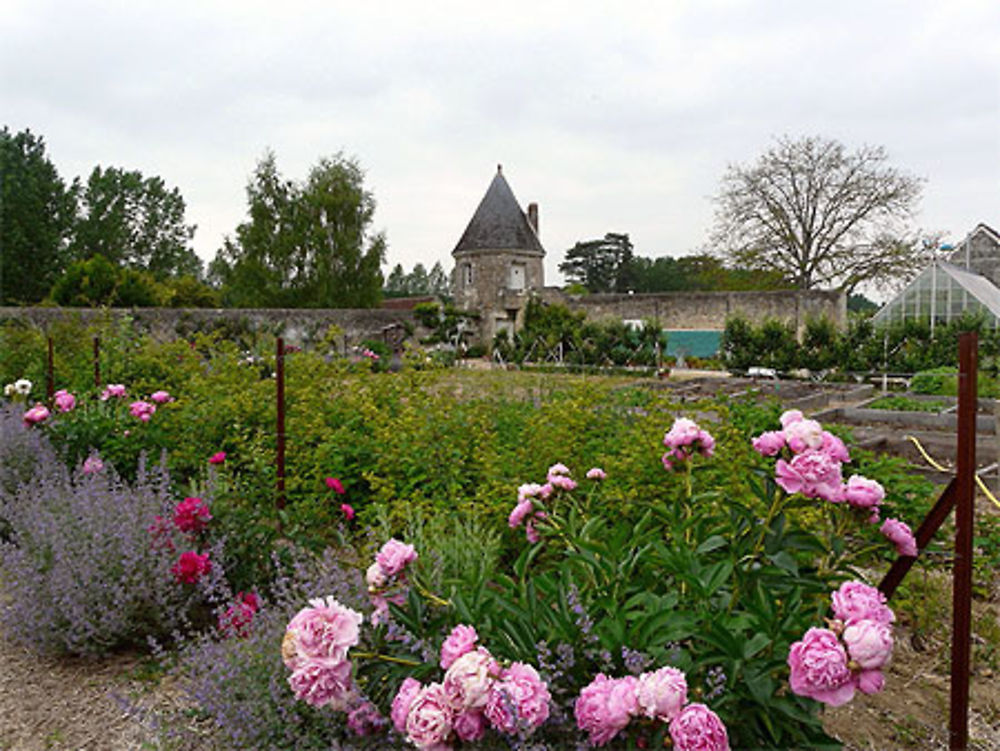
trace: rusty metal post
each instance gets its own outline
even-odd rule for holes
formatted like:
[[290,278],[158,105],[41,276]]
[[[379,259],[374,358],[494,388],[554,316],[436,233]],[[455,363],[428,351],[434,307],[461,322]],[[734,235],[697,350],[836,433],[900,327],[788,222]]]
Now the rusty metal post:
[[955,555],[953,567],[953,620],[951,661],[950,732],[950,750],[963,751],[968,747],[968,721],[971,633],[971,608],[975,475],[976,467],[977,357],[978,335],[972,331],[960,334],[959,345],[958,423],[956,482],[956,524]]
[[276,461],[277,483],[277,508],[282,511],[285,506],[285,398],[284,389],[285,385],[284,370],[285,350],[283,338],[278,336],[277,340],[276,363],[276,407],[277,423],[276,428],[277,448]]
[[46,386],[47,402],[51,409],[54,397],[54,360],[53,351],[54,349],[52,337],[50,335],[47,339],[47,381]]
[[101,384],[100,367],[100,338],[97,336],[93,336],[93,356],[94,378],[94,385],[95,389],[99,389]]

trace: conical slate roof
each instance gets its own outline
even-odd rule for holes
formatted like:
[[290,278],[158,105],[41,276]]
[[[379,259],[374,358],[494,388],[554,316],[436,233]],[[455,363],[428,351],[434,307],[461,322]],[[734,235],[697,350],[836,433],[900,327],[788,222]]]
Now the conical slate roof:
[[498,166],[498,171],[454,250],[453,254],[478,250],[517,250],[544,255],[544,250],[534,230],[529,223]]

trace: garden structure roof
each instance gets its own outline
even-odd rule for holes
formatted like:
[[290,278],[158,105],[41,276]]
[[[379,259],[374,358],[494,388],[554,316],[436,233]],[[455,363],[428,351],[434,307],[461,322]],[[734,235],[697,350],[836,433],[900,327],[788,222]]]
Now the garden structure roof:
[[905,288],[876,313],[873,320],[877,324],[885,324],[908,319],[928,319],[938,322],[947,322],[968,312],[985,313],[992,328],[1000,328],[1000,289],[984,276],[948,262],[937,260],[927,267]]
[[485,250],[514,250],[544,256],[544,250],[534,229],[519,204],[503,175],[499,165],[497,171],[490,185],[454,250],[453,254]]

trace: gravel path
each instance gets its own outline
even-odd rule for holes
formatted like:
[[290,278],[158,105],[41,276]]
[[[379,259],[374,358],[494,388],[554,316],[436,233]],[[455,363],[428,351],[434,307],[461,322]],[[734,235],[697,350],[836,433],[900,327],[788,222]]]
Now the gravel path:
[[77,751],[132,751],[157,748],[150,732],[137,721],[128,716],[116,695],[141,704],[148,704],[153,698],[147,685],[135,678],[135,670],[141,659],[133,655],[120,655],[98,660],[40,657],[0,635],[0,751],[28,751],[62,749]]

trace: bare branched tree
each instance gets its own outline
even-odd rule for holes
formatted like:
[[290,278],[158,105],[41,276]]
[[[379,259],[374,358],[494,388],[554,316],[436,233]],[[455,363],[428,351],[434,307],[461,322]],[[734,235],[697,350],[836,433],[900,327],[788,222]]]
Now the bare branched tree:
[[819,137],[796,139],[782,138],[753,164],[728,166],[715,201],[717,205],[712,241],[717,251],[737,266],[781,272],[799,288],[838,287],[849,292],[863,282],[878,283],[914,273],[927,256],[924,244],[907,226],[922,190],[922,180],[890,167],[883,147],[865,146],[851,153],[839,142]]

